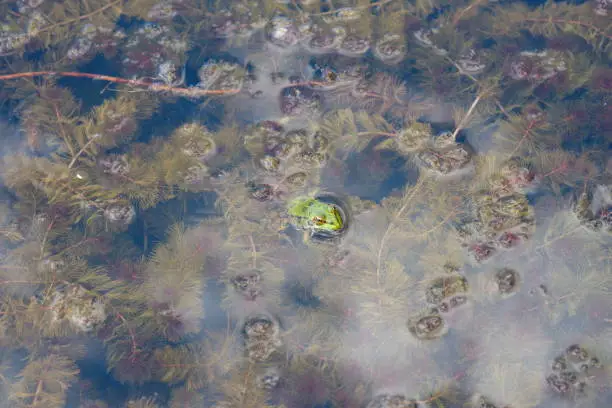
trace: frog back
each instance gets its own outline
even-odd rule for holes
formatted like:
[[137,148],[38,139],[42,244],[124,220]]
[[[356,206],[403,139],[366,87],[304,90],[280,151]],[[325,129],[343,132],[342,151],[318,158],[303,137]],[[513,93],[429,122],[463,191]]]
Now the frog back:
[[290,204],[288,209],[288,213],[292,216],[297,217],[308,217],[310,213],[311,208],[313,204],[316,200],[312,198],[295,198]]

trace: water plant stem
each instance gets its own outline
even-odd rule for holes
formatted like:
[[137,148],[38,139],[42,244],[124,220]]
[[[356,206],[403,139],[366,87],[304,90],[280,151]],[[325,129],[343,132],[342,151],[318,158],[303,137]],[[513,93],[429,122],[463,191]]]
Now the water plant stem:
[[[363,10],[370,9],[376,7],[380,7],[384,5],[393,1],[395,0],[382,0],[380,1],[374,2],[366,5],[353,7],[356,10]],[[328,15],[336,13],[338,11],[335,9],[333,9],[328,11],[317,13],[312,13],[309,15],[313,16],[317,16]]]
[[0,75],[0,80],[6,80],[44,76],[53,76],[68,77],[87,78],[106,81],[114,83],[126,84],[141,87],[147,87],[149,90],[157,92],[167,92],[178,95],[189,97],[194,97],[222,95],[230,95],[239,93],[241,89],[216,90],[204,89],[196,87],[176,87],[164,84],[141,80],[133,79],[128,79],[104,75],[80,72],[37,71],[27,72],[3,75]]
[[420,177],[418,182],[413,188],[411,193],[404,199],[405,201],[393,218],[390,222],[386,230],[381,239],[379,249],[377,255],[377,266],[376,273],[377,283],[380,287],[380,278],[382,255],[385,244],[393,227],[395,223],[407,208],[410,203],[414,197],[420,189],[424,182],[424,178]]
[[468,110],[462,119],[453,132],[451,140],[455,140],[458,134],[463,128],[467,123],[469,119],[473,113],[476,107],[482,98],[482,93],[477,96]]

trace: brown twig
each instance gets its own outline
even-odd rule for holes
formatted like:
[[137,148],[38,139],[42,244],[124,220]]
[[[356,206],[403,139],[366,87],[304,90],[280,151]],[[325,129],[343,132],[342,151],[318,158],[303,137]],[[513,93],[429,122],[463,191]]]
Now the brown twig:
[[159,92],[169,92],[173,94],[189,97],[214,96],[225,95],[230,95],[239,93],[241,89],[216,90],[212,90],[195,87],[182,88],[148,81],[133,79],[127,79],[123,78],[97,74],[78,72],[39,71],[34,71],[12,74],[0,75],[0,80],[5,80],[46,76],[74,77],[81,78],[89,78],[95,80],[99,80],[122,84],[126,84],[141,87],[147,87],[149,90]]

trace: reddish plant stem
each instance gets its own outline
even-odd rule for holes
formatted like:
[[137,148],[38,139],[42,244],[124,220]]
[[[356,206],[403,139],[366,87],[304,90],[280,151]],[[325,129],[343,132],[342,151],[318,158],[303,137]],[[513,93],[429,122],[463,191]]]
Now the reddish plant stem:
[[532,129],[536,128],[536,124],[540,123],[540,119],[534,119],[529,122],[527,126],[523,132],[521,138],[515,148],[510,154],[510,156],[513,156],[519,149],[523,143],[530,134]]
[[129,333],[131,340],[131,346],[132,348],[130,357],[129,357],[132,362],[135,360],[135,357],[138,353],[138,346],[136,340],[135,335],[133,331],[130,327],[127,321],[121,313],[117,312],[116,313],[117,317],[119,317],[125,325]]
[[132,86],[145,87],[152,91],[163,92],[169,92],[178,95],[190,97],[224,95],[230,95],[239,93],[241,89],[217,90],[211,90],[194,87],[186,88],[175,87],[143,80],[130,79],[89,73],[75,72],[39,71],[27,72],[3,75],[0,75],[0,80],[5,80],[46,76],[53,76],[87,78],[95,80],[101,80],[116,83],[132,85]]
[[40,250],[40,259],[41,261],[44,257],[45,252],[45,248],[47,241],[48,236],[55,223],[55,217],[50,223],[47,228],[43,237]]
[[565,161],[562,165],[554,169],[543,175],[542,174],[542,178],[545,178],[549,176],[558,173],[563,172],[568,169],[568,165]]
[[72,145],[65,131],[64,127],[62,123],[62,116],[55,100],[51,100],[52,105],[53,105],[57,120],[60,131],[64,140],[65,146],[69,149],[71,156],[74,156],[74,153]]

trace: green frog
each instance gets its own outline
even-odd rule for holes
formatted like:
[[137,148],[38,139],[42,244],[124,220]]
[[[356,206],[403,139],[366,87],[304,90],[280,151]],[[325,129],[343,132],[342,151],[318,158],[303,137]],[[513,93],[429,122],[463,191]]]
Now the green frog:
[[338,233],[344,229],[345,225],[340,209],[336,206],[332,204],[324,202],[315,198],[298,198],[289,203],[288,213],[292,218],[292,222],[295,227],[308,231],[312,234],[331,234]]

